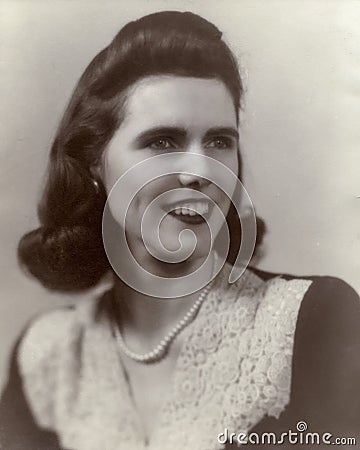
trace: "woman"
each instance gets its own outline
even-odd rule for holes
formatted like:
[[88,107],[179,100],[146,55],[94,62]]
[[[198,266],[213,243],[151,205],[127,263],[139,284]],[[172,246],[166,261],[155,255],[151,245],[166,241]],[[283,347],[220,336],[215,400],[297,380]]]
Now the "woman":
[[[160,12],[129,23],[89,65],[75,89],[52,146],[48,182],[39,211],[41,227],[25,235],[19,246],[20,262],[50,290],[79,291],[96,285],[109,271],[113,273],[113,287],[98,299],[44,315],[31,323],[15,347],[10,377],[1,402],[1,436],[3,448],[40,449],[216,449],[238,444],[229,434],[274,432],[301,431],[299,422],[306,422],[311,432],[354,437],[360,422],[359,379],[359,337],[360,305],[356,293],[341,280],[327,277],[298,278],[261,272],[248,268],[234,284],[228,282],[232,269],[231,263],[221,264],[227,241],[223,228],[231,230],[229,260],[233,262],[238,251],[236,209],[230,205],[230,196],[239,194],[240,162],[237,134],[242,85],[235,59],[215,26],[192,13]],[[241,240],[252,250],[253,238],[243,219]]]

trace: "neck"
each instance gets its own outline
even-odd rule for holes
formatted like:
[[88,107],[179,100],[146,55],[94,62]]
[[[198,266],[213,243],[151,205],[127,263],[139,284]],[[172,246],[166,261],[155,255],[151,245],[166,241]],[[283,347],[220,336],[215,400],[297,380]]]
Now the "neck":
[[[126,285],[117,277],[114,284],[114,291],[119,313],[119,321],[126,341],[133,345],[134,349],[138,347],[143,350],[151,349],[153,345],[158,343],[186,313],[198,298],[203,289],[197,289],[197,291],[185,296],[174,298],[159,298],[151,297],[135,290]],[[184,281],[177,281],[176,277],[184,276],[194,271],[203,264],[204,259],[189,261],[179,264],[166,264],[154,259],[154,261],[147,261],[149,271],[168,278],[174,278],[171,288],[172,292],[167,293],[169,297],[178,291],[178,283],[184,283]],[[213,256],[204,265],[203,270],[199,273],[198,286],[204,285],[211,277],[213,269]]]

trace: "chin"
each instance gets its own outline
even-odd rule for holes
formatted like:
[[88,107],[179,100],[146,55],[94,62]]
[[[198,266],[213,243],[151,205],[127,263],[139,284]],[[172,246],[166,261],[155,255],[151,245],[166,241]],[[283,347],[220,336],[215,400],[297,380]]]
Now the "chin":
[[199,259],[205,259],[211,250],[210,239],[196,239],[194,249],[194,236],[189,233],[184,233],[180,236],[173,238],[168,237],[162,241],[163,245],[171,254],[167,253],[158,245],[151,246],[151,252],[158,260],[166,260],[170,263],[175,263],[179,261],[179,259],[193,262]]

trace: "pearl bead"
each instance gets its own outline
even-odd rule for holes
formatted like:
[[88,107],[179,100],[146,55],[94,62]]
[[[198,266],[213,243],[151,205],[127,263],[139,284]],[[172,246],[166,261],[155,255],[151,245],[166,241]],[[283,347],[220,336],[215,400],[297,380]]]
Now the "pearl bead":
[[[113,326],[114,335],[120,348],[126,356],[138,362],[150,362],[161,359],[166,352],[169,345],[174,339],[192,320],[210,291],[212,285],[214,280],[213,280],[203,289],[198,298],[193,305],[185,315],[160,342],[153,350],[142,355],[131,351],[126,345],[121,334],[119,327]],[[214,275],[217,259],[217,255],[214,251],[214,256],[213,275]]]

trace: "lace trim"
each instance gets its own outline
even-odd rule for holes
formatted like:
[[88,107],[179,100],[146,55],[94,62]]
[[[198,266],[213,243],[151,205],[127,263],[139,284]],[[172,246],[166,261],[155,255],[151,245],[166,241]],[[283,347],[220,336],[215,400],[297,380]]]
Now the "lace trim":
[[166,450],[177,448],[195,449],[200,446],[205,450],[216,450],[223,447],[217,441],[217,436],[225,427],[235,431],[248,431],[266,415],[278,417],[290,400],[291,365],[295,327],[300,304],[312,281],[305,280],[285,280],[279,277],[265,282],[247,270],[239,281],[230,286],[227,281],[228,266],[220,274],[194,322],[185,330],[184,343],[178,359],[171,390],[162,410],[149,447],[142,442],[141,425],[132,405],[125,377],[110,328],[106,322],[94,320],[94,303],[83,303],[71,311],[57,311],[43,317],[31,327],[20,348],[19,361],[26,394],[35,417],[40,425],[58,432],[63,447],[79,450],[137,450],[141,449]]

